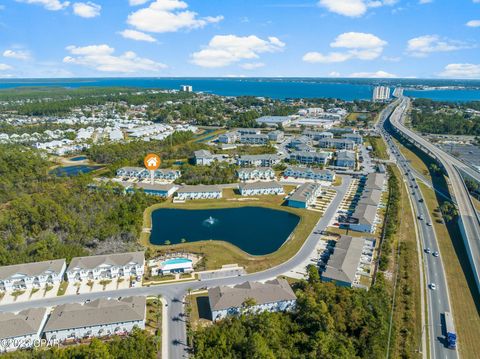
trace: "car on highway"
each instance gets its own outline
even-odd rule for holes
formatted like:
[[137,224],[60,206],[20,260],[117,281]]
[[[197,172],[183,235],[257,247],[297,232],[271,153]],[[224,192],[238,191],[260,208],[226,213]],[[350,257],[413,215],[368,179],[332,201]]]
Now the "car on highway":
[[431,222],[427,222],[426,225],[428,226],[432,226],[432,223]]
[[418,218],[419,220],[423,220],[424,218],[424,216],[423,215],[419,215]]
[[435,251],[431,254],[435,257],[439,257],[439,252]]
[[430,289],[435,290],[436,290],[436,284],[434,283],[432,283],[428,286],[430,286]]
[[425,253],[429,254],[431,252],[430,247],[429,249],[428,247],[424,249]]
[[424,202],[423,198],[420,198],[419,201],[420,203]]

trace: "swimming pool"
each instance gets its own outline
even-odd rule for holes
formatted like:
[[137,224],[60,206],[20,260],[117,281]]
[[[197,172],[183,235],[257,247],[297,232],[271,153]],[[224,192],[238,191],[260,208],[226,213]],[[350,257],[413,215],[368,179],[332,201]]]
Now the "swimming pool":
[[172,258],[174,259],[169,259],[165,261],[162,262],[162,265],[167,265],[180,264],[191,263],[192,261],[192,260],[184,258]]

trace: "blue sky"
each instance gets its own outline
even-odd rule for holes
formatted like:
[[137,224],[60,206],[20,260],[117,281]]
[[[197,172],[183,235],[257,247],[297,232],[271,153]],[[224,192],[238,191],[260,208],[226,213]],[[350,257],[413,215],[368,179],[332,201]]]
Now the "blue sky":
[[12,77],[167,76],[246,76],[369,77],[470,78],[480,78],[480,0],[183,0],[2,0],[0,4],[0,78]]

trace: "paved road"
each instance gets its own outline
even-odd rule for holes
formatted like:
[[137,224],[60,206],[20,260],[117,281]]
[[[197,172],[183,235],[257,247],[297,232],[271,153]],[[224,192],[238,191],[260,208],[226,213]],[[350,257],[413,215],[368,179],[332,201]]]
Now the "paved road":
[[343,176],[342,185],[335,188],[337,192],[326,212],[318,222],[301,248],[291,259],[277,266],[264,271],[236,277],[209,279],[202,281],[180,282],[164,284],[148,287],[131,288],[76,295],[68,295],[19,303],[0,305],[0,311],[18,311],[29,308],[38,307],[50,307],[67,303],[82,302],[102,298],[113,298],[131,296],[150,296],[160,295],[167,301],[168,309],[168,318],[164,318],[168,323],[168,343],[162,343],[168,345],[168,356],[175,359],[188,356],[186,344],[186,328],[184,315],[184,298],[188,291],[222,285],[235,285],[249,280],[254,281],[262,281],[274,278],[285,273],[302,264],[316,249],[321,237],[319,233],[327,228],[330,222],[334,217],[350,183],[351,177]]
[[[402,154],[389,135],[383,129],[382,133],[386,139],[387,146],[394,155],[400,170],[408,185],[413,204],[422,247],[424,249],[423,256],[423,263],[426,280],[428,285],[427,292],[428,324],[422,323],[422,333],[428,327],[430,352],[431,357],[435,359],[440,358],[457,358],[458,354],[456,350],[448,349],[445,344],[445,337],[443,321],[443,314],[448,311],[451,312],[447,281],[444,269],[442,258],[438,244],[436,235],[429,212],[421,192],[418,188],[411,165]],[[431,289],[431,284],[436,284],[436,290]],[[433,252],[439,252],[439,257],[433,256]],[[431,253],[425,253],[428,248]]]
[[395,129],[421,149],[428,152],[430,156],[438,160],[443,166],[448,176],[451,188],[451,193],[456,202],[459,214],[459,226],[462,232],[463,239],[474,277],[478,292],[480,293],[480,219],[471,199],[460,172],[464,173],[480,182],[480,173],[474,170],[469,166],[463,162],[445,152],[428,141],[418,134],[403,125],[405,114],[410,106],[410,99],[406,97],[402,97],[398,106],[390,117],[390,123]]

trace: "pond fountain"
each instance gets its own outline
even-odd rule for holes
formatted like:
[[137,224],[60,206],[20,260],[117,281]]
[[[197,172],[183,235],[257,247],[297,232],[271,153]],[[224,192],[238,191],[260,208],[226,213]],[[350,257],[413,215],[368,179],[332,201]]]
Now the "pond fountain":
[[263,255],[271,253],[279,249],[288,239],[294,229],[300,221],[300,217],[287,211],[251,206],[234,208],[202,209],[193,210],[174,208],[160,208],[153,211],[152,216],[152,229],[150,240],[153,244],[164,244],[167,240],[172,244],[181,244],[183,238],[188,238],[189,243],[214,240],[229,242],[247,253],[254,255]]
[[204,220],[202,224],[207,227],[210,227],[216,224],[218,221],[217,219],[212,217],[213,216],[209,216],[208,218]]

